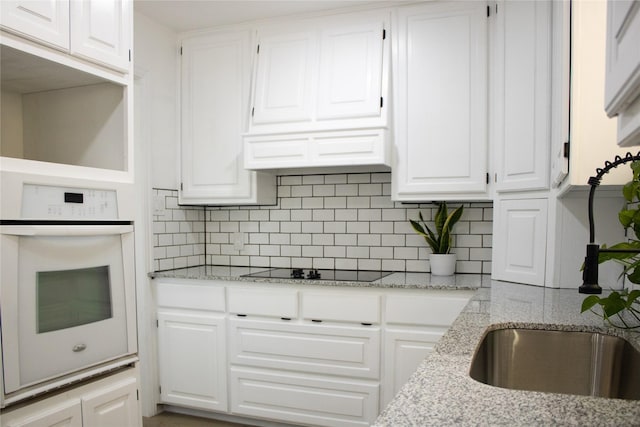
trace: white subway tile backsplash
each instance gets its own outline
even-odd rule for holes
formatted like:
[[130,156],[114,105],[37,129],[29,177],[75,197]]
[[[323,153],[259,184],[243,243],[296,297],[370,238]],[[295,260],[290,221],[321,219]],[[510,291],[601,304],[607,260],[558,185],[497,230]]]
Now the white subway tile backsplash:
[[[389,172],[319,175],[295,175],[278,177],[278,201],[276,206],[241,206],[207,207],[177,206],[177,191],[155,189],[154,194],[164,200],[165,205],[153,219],[154,268],[162,270],[205,264],[266,267],[328,268],[428,272],[430,251],[423,237],[415,233],[407,219],[418,219],[419,211],[430,224],[438,206],[432,203],[406,204],[390,200],[391,176]],[[465,211],[461,220],[453,229],[453,252],[458,254],[457,272],[469,273],[491,273],[492,223],[493,209],[491,203],[464,202]],[[245,233],[243,249],[238,250],[233,244],[237,232]],[[450,209],[462,204],[450,202]]]

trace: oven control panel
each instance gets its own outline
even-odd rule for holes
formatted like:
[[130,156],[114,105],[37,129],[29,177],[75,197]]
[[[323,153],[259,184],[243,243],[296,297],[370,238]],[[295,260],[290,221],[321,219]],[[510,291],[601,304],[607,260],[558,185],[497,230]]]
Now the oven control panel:
[[21,219],[64,220],[118,220],[117,194],[116,190],[74,188],[42,185],[24,184],[22,194]]

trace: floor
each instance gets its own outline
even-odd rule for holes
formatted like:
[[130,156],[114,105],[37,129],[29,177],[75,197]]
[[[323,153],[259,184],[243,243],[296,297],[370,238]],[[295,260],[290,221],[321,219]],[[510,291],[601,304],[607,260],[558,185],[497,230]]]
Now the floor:
[[246,425],[197,417],[167,412],[162,413],[149,418],[143,417],[143,427],[247,427]]

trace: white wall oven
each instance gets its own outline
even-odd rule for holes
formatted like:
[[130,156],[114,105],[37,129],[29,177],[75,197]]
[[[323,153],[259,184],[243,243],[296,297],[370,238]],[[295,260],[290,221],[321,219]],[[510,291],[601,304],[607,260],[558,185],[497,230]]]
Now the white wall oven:
[[20,219],[2,219],[0,225],[0,311],[4,386],[3,395],[5,405],[135,361],[137,350],[135,311],[135,278],[133,222],[118,219],[117,191],[106,189],[87,189],[25,184],[22,191]]

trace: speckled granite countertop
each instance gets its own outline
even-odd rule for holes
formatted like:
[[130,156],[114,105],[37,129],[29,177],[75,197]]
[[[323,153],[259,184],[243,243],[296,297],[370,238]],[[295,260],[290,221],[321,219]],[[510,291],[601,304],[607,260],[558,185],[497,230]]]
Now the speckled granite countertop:
[[477,382],[467,375],[476,346],[486,330],[504,327],[546,327],[564,330],[597,330],[624,336],[640,349],[640,334],[622,332],[604,327],[602,320],[593,314],[581,315],[580,308],[584,295],[578,294],[577,289],[551,289],[493,281],[490,289],[480,289],[438,344],[434,352],[427,358],[376,420],[375,426],[558,426],[625,426],[640,425],[640,402],[636,401],[501,389]]
[[280,284],[285,283],[294,284],[331,286],[366,287],[393,288],[432,289],[446,289],[475,290],[484,287],[490,286],[490,279],[489,275],[471,274],[460,274],[452,276],[433,276],[427,273],[394,273],[372,282],[360,282],[302,279],[284,279],[249,277],[244,277],[244,275],[261,271],[268,270],[268,268],[260,267],[201,266],[150,273],[150,277],[157,278],[191,279],[204,280],[221,280],[251,282],[257,282],[267,284]]

